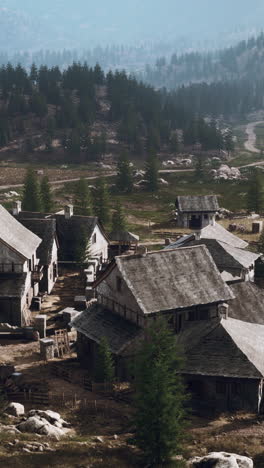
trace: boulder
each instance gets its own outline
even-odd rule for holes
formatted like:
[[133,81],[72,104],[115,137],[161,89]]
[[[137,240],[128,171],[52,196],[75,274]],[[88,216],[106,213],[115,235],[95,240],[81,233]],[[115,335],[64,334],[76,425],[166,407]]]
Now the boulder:
[[7,414],[18,417],[23,415],[25,414],[25,410],[24,405],[23,405],[19,403],[15,403],[13,402],[9,404],[5,411]]
[[50,424],[47,420],[38,416],[31,416],[25,421],[24,421],[17,426],[18,429],[22,432],[36,433],[40,433],[40,430],[46,425]]
[[29,411],[28,415],[31,417],[33,416],[37,416],[41,417],[45,419],[49,422],[53,424],[54,422],[62,420],[61,419],[61,417],[59,413],[49,410],[36,410],[32,409],[34,410]]
[[63,429],[56,427],[51,424],[47,422],[47,424],[42,427],[38,432],[39,432],[39,434],[45,435],[49,437],[54,438],[58,440],[66,434],[68,430],[67,429]]
[[249,468],[253,468],[253,462],[250,458],[243,456],[222,452],[215,452],[203,457],[196,457],[189,461],[187,466],[190,468]]

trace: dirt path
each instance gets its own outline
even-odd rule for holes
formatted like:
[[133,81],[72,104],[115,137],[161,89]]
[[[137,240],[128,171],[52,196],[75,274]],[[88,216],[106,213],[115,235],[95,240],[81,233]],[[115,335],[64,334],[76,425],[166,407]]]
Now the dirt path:
[[256,146],[256,139],[257,139],[255,131],[255,127],[261,124],[264,124],[264,121],[259,121],[257,122],[253,122],[248,124],[245,131],[247,135],[247,139],[245,143],[244,144],[246,150],[251,152],[259,154],[261,152],[260,151]]
[[[80,178],[79,176],[78,178],[74,178],[50,181],[50,185],[62,185],[66,183],[75,182],[77,182]],[[170,169],[168,170],[160,170],[159,173],[162,174],[177,173],[188,172],[192,172],[195,170],[193,169]],[[95,176],[83,177],[87,180],[93,180],[98,179],[98,178],[103,176],[104,178],[108,177],[112,177],[116,175],[118,173],[115,171],[104,174],[99,174]],[[23,184],[8,184],[4,185],[0,185],[0,190],[7,190],[12,189],[21,188],[25,185]]]

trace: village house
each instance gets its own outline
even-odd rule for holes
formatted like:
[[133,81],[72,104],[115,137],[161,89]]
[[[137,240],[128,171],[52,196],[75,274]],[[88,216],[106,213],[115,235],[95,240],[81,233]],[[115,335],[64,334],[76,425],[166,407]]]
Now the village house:
[[219,207],[217,197],[214,195],[208,195],[206,196],[178,196],[176,200],[176,208],[177,224],[179,227],[186,228],[194,230],[200,230],[209,225],[215,225],[215,220],[216,214],[219,210]]
[[[126,358],[135,352],[136,343],[144,334],[144,330],[160,315],[165,316],[171,328],[177,333],[184,329],[187,323],[199,320],[208,320],[220,316],[223,304],[235,296],[223,280],[205,246],[197,246],[188,248],[116,257],[95,285],[96,289],[97,303],[81,314],[72,322],[78,333],[78,354],[82,362],[92,370],[96,362],[98,344],[103,336],[110,337],[109,344],[116,360],[116,372],[119,377],[124,377],[127,371],[126,364]],[[116,345],[117,341],[120,345],[118,351]]]
[[[220,272],[222,277],[228,284],[236,281],[254,281],[255,269],[255,261],[262,255],[245,250],[215,239],[206,239],[196,240],[194,235],[191,240],[189,237],[187,244],[188,246],[197,245],[205,245],[212,256],[213,259]],[[177,242],[166,247],[164,249],[178,248],[183,245],[179,242]]]
[[27,219],[19,218],[19,222],[29,230],[38,236],[42,241],[37,250],[37,256],[39,259],[39,264],[42,268],[43,276],[39,284],[40,293],[41,292],[50,294],[52,291],[58,276],[58,242],[56,232],[56,220],[52,219],[39,219],[35,218],[31,219]]
[[252,282],[243,282],[227,285],[223,280],[206,246],[202,244],[189,247],[130,256],[116,257],[96,284],[97,302],[73,320],[72,325],[77,331],[78,338],[77,345],[79,359],[92,373],[97,359],[98,345],[103,336],[107,338],[115,360],[117,377],[121,379],[131,378],[127,363],[135,356],[139,342],[143,339],[147,328],[159,316],[163,316],[175,334],[176,339],[185,353],[186,361],[182,373],[192,395],[194,405],[231,410],[246,408],[255,411],[263,411],[263,401],[262,388],[264,376],[264,291]]
[[30,307],[33,297],[38,295],[39,289],[39,282],[42,276],[42,271],[37,254],[37,250],[41,243],[41,239],[26,228],[13,217],[4,207],[0,205],[0,322],[18,326],[28,325],[30,322]]
[[[61,262],[74,262],[79,261],[80,251],[87,257],[88,267],[86,271],[89,285],[95,280],[97,274],[108,261],[108,251],[109,241],[98,218],[93,216],[85,216],[75,215],[73,205],[66,205],[64,210],[54,214],[29,212],[21,211],[21,202],[16,202],[13,209],[13,215],[19,220],[23,220],[24,224],[26,219],[51,220],[55,220],[56,234],[56,242],[58,242],[58,260]],[[53,260],[53,256],[49,255],[49,259]],[[53,243],[54,248],[53,252],[55,252],[55,244]]]

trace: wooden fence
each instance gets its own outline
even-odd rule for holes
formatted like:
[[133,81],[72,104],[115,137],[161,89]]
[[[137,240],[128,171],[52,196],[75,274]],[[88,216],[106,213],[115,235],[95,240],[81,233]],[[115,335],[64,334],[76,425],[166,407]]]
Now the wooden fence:
[[54,394],[51,392],[47,393],[37,392],[25,392],[8,393],[7,396],[8,401],[20,403],[36,408],[43,407],[55,408],[56,410],[65,408],[72,409],[79,409],[85,410],[88,414],[95,415],[99,414],[108,415],[120,412],[115,407],[114,409],[111,400],[100,400],[84,398],[80,398],[77,394],[67,393],[61,392],[63,393]]

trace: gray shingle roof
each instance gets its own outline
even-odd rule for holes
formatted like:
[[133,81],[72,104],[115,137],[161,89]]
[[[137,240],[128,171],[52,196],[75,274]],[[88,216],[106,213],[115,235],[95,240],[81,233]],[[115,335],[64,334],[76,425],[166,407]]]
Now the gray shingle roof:
[[31,259],[32,256],[37,249],[41,242],[40,238],[27,229],[17,220],[0,204],[0,239],[18,253],[27,259]]
[[255,284],[251,282],[243,282],[231,285],[230,284],[230,288],[233,292],[235,296],[234,300],[230,301],[229,306],[229,313],[230,317],[247,322],[264,325],[264,290],[260,288]]
[[215,225],[209,225],[201,230],[201,235],[199,236],[203,239],[215,239],[226,243],[238,248],[242,249],[247,247],[248,243],[233,234],[224,228],[224,227],[217,223],[213,224]]
[[214,260],[217,266],[221,269],[229,268],[236,269],[248,268],[254,264],[254,263],[261,254],[256,254],[246,250],[238,248],[224,242],[219,241],[214,239],[202,239],[198,241],[191,241],[189,245],[205,245],[208,249]]
[[147,314],[177,309],[188,308],[196,305],[214,303],[228,300],[234,297],[232,292],[222,279],[220,274],[213,260],[205,246],[204,245],[173,250],[164,250],[157,252],[151,252],[145,255],[124,256],[116,257],[116,264],[121,273],[123,278],[136,300],[142,311]]
[[40,264],[45,265],[49,265],[51,261],[52,257],[52,253],[54,241],[56,238],[56,219],[23,219],[19,218],[19,222],[28,229],[41,238],[42,241],[37,250],[37,255],[40,260]]
[[[177,336],[177,341],[186,349],[186,362],[184,368],[184,373],[191,374],[240,378],[262,378],[264,375],[264,326],[245,322],[230,318],[226,320],[222,319],[220,322],[214,321],[208,322],[207,327],[200,325],[199,329],[195,323],[189,328]],[[195,338],[192,346],[192,336],[196,337]]]
[[216,195],[209,195],[205,196],[178,196],[176,200],[176,206],[180,212],[217,212],[219,209],[218,201]]
[[102,337],[106,337],[110,348],[111,352],[118,355],[123,350],[137,337],[142,334],[142,330],[134,324],[117,315],[115,315],[103,306],[99,304],[94,304],[88,309],[80,314],[71,322],[71,326],[81,333],[97,343],[99,343]]

